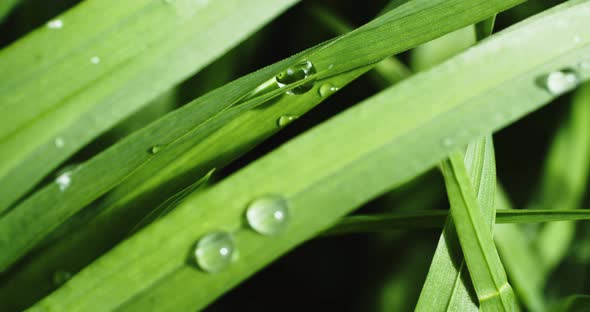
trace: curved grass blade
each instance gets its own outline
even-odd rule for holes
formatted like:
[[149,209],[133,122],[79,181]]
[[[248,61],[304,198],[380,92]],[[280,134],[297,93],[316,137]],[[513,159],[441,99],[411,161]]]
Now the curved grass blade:
[[[478,8],[462,0],[442,1],[434,10],[432,1],[422,0],[410,2],[341,37],[248,76],[203,97],[173,113],[168,115],[97,156],[80,168],[72,179],[77,180],[64,193],[55,185],[48,186],[36,193],[0,219],[0,237],[11,237],[11,240],[0,240],[0,247],[6,251],[0,255],[0,270],[4,270],[37,244],[42,238],[83,207],[131,175],[143,182],[158,174],[172,175],[183,166],[182,161],[177,161],[178,155],[184,153],[209,136],[226,123],[252,108],[279,97],[287,90],[315,80],[318,86],[331,81],[339,75],[352,75],[344,80],[349,81],[374,65],[375,61],[446,33],[519,1],[508,0],[490,8],[483,0]],[[272,84],[275,74],[304,59],[312,61],[318,71],[316,75],[281,89]],[[368,55],[358,56],[358,49],[366,49],[366,40],[375,40],[376,46]],[[419,30],[427,16],[429,25],[441,24],[425,33]],[[164,149],[155,156],[145,152],[155,145],[164,145]],[[461,16],[450,22],[443,18],[451,12],[461,12]],[[212,167],[200,168],[199,178]],[[391,24],[399,20],[402,27],[391,28]],[[48,211],[41,208],[45,205],[52,205],[53,209]],[[334,64],[326,64],[329,59],[339,60]],[[168,167],[165,173],[160,173],[164,164]],[[129,191],[137,191],[135,186],[133,190],[127,190],[123,195],[127,196]],[[154,188],[158,185],[143,185],[147,188]],[[398,40],[403,33],[407,40]],[[191,165],[196,166],[197,161],[192,160]],[[246,142],[246,149],[253,144]],[[316,95],[313,103],[317,104],[318,100]],[[104,174],[104,168],[108,168],[108,174]],[[26,230],[19,225],[27,224]],[[272,119],[273,126],[276,119]]]
[[129,1],[107,0],[91,0],[83,2],[0,52],[0,140],[0,213],[4,212],[46,175],[83,146],[140,108],[161,93],[188,77],[294,4],[296,0],[279,1],[267,0],[248,1],[230,0],[202,2],[194,1],[176,1],[170,2],[147,0]]
[[[550,71],[580,62],[590,50],[590,38],[582,38],[582,42],[576,43],[570,39],[580,29],[590,26],[587,16],[590,4],[576,1],[574,5],[558,7],[542,18],[535,19],[495,36],[470,50],[428,71],[416,75],[365,101],[288,143],[200,194],[188,197],[177,209],[119,245],[79,273],[63,287],[41,301],[31,309],[87,310],[100,304],[103,309],[199,309],[298,244],[313,237],[359,205],[423,172],[443,159],[451,150],[502,127],[549,102],[557,96],[535,84],[536,79]],[[232,232],[241,256],[226,271],[216,274],[207,274],[194,267],[187,256],[193,252],[194,243],[205,234],[216,229]],[[243,211],[254,198],[265,194],[279,194],[286,198],[293,216],[285,230],[278,236],[263,236],[243,227]],[[452,138],[455,146],[441,144],[442,140]],[[580,79],[587,80],[589,75],[581,71]],[[436,85],[438,92],[423,92]],[[383,166],[392,163],[405,164],[401,166]],[[565,19],[569,23],[556,23]]]

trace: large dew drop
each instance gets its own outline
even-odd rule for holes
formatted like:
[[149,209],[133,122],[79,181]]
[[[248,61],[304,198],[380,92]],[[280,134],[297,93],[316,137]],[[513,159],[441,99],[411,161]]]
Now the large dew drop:
[[290,217],[288,203],[283,197],[276,195],[267,195],[256,199],[252,202],[249,205],[246,212],[246,218],[250,227],[257,232],[266,235],[271,235],[279,233],[287,227]]
[[[288,68],[284,71],[278,74],[275,78],[277,83],[280,87],[284,87],[302,80],[308,78],[316,73],[315,67],[310,61],[306,60],[296,64],[293,66]],[[302,94],[308,91],[313,87],[314,83],[313,80],[309,82],[287,91],[287,94]]]
[[330,83],[324,83],[319,87],[318,92],[321,97],[326,97],[334,93],[339,90],[339,88]]
[[581,82],[576,72],[571,70],[560,70],[549,73],[546,77],[544,82],[544,86],[551,94],[555,95],[559,95],[572,90]]
[[228,267],[232,260],[232,257],[235,251],[235,248],[232,236],[228,232],[218,231],[207,234],[198,241],[194,254],[197,264],[203,271],[211,273],[219,272]]

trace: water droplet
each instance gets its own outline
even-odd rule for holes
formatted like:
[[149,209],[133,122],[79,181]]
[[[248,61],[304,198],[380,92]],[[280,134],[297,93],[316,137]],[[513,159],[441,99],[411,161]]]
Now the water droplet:
[[559,95],[569,91],[575,88],[579,84],[580,80],[576,72],[568,69],[556,71],[550,73],[545,77],[544,86],[551,94],[555,95]]
[[64,167],[58,171],[56,175],[55,182],[59,187],[60,191],[64,191],[71,185],[73,173],[77,170],[79,166],[76,164],[71,164]]
[[55,20],[51,20],[47,23],[47,27],[51,29],[61,29],[63,26],[63,21],[60,19],[53,19]]
[[161,151],[163,148],[163,146],[161,145],[155,145],[151,147],[150,147],[148,151],[150,154],[154,155]]
[[318,90],[320,96],[322,97],[326,97],[334,93],[339,90],[339,88],[330,83],[323,83]]
[[[284,87],[310,77],[311,76],[316,73],[315,67],[313,65],[310,61],[306,60],[296,64],[293,66],[288,68],[284,71],[278,74],[275,78],[277,83],[279,87]],[[315,82],[311,81],[306,83],[288,91],[287,90],[287,94],[302,94],[310,90]]]
[[282,128],[286,126],[298,118],[298,116],[294,115],[283,115],[282,117],[281,115],[277,121],[277,123],[278,127]]
[[445,138],[441,141],[442,148],[449,148],[453,146],[454,144],[454,140],[451,138],[447,138],[449,137]]
[[57,270],[59,271],[54,272],[53,277],[53,282],[55,286],[60,286],[64,284],[70,279],[71,279],[72,275],[70,272],[62,270]]
[[582,40],[580,36],[579,35],[575,35],[577,36],[574,36],[574,43],[577,44],[581,42]]
[[225,269],[231,263],[235,248],[232,236],[228,232],[218,231],[207,234],[198,241],[194,254],[197,263],[202,270],[211,273],[219,272]]
[[255,200],[249,204],[246,213],[246,218],[250,227],[257,232],[266,235],[272,235],[280,232],[286,227],[290,219],[288,203],[283,197],[276,195],[266,195]]
[[100,57],[96,56],[94,56],[90,58],[90,62],[93,64],[99,64],[101,61]]
[[55,147],[60,148],[64,147],[65,145],[65,140],[61,137],[57,137],[56,139],[55,137],[54,143]]

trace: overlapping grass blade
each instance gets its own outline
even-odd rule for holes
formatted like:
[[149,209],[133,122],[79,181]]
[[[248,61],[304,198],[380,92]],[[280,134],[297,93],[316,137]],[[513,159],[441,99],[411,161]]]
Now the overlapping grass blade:
[[[169,115],[118,144],[93,159],[80,168],[72,178],[74,182],[64,193],[55,185],[48,186],[25,201],[0,220],[0,233],[6,237],[15,237],[3,245],[6,251],[0,256],[0,268],[5,269],[70,216],[127,177],[134,181],[119,189],[121,193],[114,195],[115,200],[161,184],[164,176],[169,179],[180,171],[197,168],[191,172],[200,177],[212,167],[222,164],[235,156],[234,149],[244,142],[239,152],[246,150],[268,133],[268,127],[259,132],[252,131],[245,137],[228,145],[216,138],[221,150],[211,149],[203,150],[210,141],[203,141],[224,124],[248,110],[281,95],[286,90],[275,88],[254,96],[253,90],[264,83],[272,80],[275,74],[304,58],[313,59],[318,73],[299,85],[315,79],[317,87],[332,81],[337,86],[341,86],[367,70],[378,60],[472,22],[518,1],[506,1],[492,8],[482,1],[479,11],[465,1],[457,0],[452,2],[441,1],[435,10],[431,1],[414,1],[386,14],[353,32],[258,72],[216,91]],[[275,132],[277,115],[271,118],[261,115],[245,117],[249,120],[259,122],[263,119]],[[319,101],[316,89],[307,101],[310,105],[295,109],[289,113],[302,113]],[[432,28],[426,34],[411,25],[421,25],[425,17],[429,18],[429,26],[437,21],[441,26]],[[366,49],[365,42],[377,39],[378,45],[368,55],[358,56],[358,49]],[[441,17],[451,13],[447,9],[462,13],[450,23]],[[155,145],[167,146],[155,156],[145,152]],[[51,211],[41,210],[41,203],[55,206]],[[334,64],[325,64],[330,57],[339,61]],[[393,22],[399,22],[403,27],[390,27]],[[398,40],[402,33],[407,36],[407,40]],[[246,99],[249,104],[233,105]],[[26,230],[16,224],[28,223]],[[461,11],[462,5],[474,11]],[[195,151],[202,153],[194,160]],[[227,132],[233,139],[238,135]],[[225,153],[229,154],[228,158],[219,157]],[[184,152],[183,160],[177,159]],[[103,168],[110,168],[106,175]],[[341,52],[345,47],[349,53]],[[186,157],[189,149],[191,158]],[[199,141],[198,148],[192,148]],[[141,183],[143,189],[139,188],[137,183]]]
[[[476,292],[481,311],[514,311],[518,307],[511,287],[508,283],[505,271],[495,247],[491,233],[491,227],[490,212],[479,207],[477,195],[484,187],[475,190],[464,162],[464,155],[460,152],[454,152],[449,155],[449,159],[442,162],[442,169],[449,196],[451,214],[453,219],[461,247],[473,286]],[[495,183],[489,188],[483,191],[491,194],[491,212],[494,212],[493,203],[495,188]]]
[[4,212],[48,173],[90,141],[136,111],[150,100],[192,74],[242,40],[293,4],[296,0],[281,1],[265,0],[248,1],[231,0],[203,2],[189,1],[163,1],[141,0],[136,1],[90,0],[82,3],[55,19],[60,22],[41,27],[0,52],[0,139],[0,213]]
[[[572,209],[579,206],[587,189],[588,179],[590,172],[590,85],[586,84],[580,87],[572,99],[572,106],[567,120],[558,130],[550,148],[545,165],[541,188],[537,199],[533,203],[532,207],[550,209]],[[573,239],[575,228],[572,223],[560,223],[562,224],[547,225],[540,232],[536,244],[547,273],[559,263],[565,255]]]
[[[590,26],[586,15],[590,8],[589,3],[576,1],[556,8],[542,18],[535,18],[518,28],[513,28],[426,72],[418,74],[371,98],[299,137],[200,194],[188,197],[177,209],[119,245],[79,273],[63,287],[36,305],[33,310],[46,309],[72,309],[91,310],[98,305],[103,309],[122,308],[140,310],[150,308],[183,310],[200,308],[296,245],[312,237],[361,204],[433,166],[454,149],[504,126],[557,97],[534,82],[548,72],[580,62],[590,50],[590,38],[581,38],[580,43],[571,39],[578,30]],[[212,230],[225,230],[232,233],[241,257],[225,271],[217,274],[207,274],[194,267],[186,258],[199,238]],[[243,220],[244,209],[250,201],[263,194],[279,194],[287,199],[293,216],[287,228],[278,236],[262,236],[244,227]],[[449,138],[453,140],[454,147],[440,143]],[[588,73],[580,71],[580,80],[588,80]],[[437,85],[437,92],[423,92],[433,86]],[[536,36],[540,32],[544,33],[543,39]],[[401,162],[405,166],[389,166]],[[566,19],[569,23],[555,23]]]

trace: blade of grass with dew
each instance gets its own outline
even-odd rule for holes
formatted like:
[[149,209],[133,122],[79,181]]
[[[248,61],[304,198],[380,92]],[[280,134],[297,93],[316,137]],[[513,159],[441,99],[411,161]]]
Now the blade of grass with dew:
[[[516,311],[517,303],[513,292],[494,244],[490,228],[489,218],[485,218],[491,211],[481,209],[477,200],[477,195],[483,188],[476,190],[473,186],[464,161],[464,154],[460,152],[452,152],[447,160],[442,163],[442,169],[449,196],[451,214],[457,233],[467,268],[482,311]],[[495,192],[495,184],[491,187],[483,191],[488,193]],[[492,204],[493,208],[493,193],[492,194]]]
[[[156,309],[199,309],[298,244],[313,237],[359,205],[423,172],[440,161],[452,150],[508,124],[551,101],[556,95],[535,84],[536,79],[555,69],[580,62],[590,51],[590,37],[579,43],[570,40],[578,30],[590,26],[586,16],[590,9],[588,2],[575,1],[556,7],[541,18],[533,18],[496,35],[466,52],[436,67],[407,79],[337,116],[297,138],[196,196],[190,196],[175,210],[120,244],[72,278],[67,284],[35,305],[31,310],[52,309],[62,310],[75,309],[86,310],[124,308],[129,310]],[[186,260],[199,237],[216,230],[230,231],[241,256],[224,271],[216,274],[205,273]],[[263,236],[243,227],[244,208],[254,199],[265,194],[278,194],[287,199],[292,217],[284,231],[278,236]],[[455,146],[448,146],[440,143],[451,137]],[[588,80],[588,73],[580,71],[580,80]],[[423,92],[436,85],[438,92]],[[569,23],[556,23],[565,19]]]
[[[429,272],[416,307],[416,311],[478,311],[477,302],[468,273],[465,267],[464,258],[455,224],[455,220],[448,218],[437,246]],[[476,196],[489,227],[493,224],[495,215],[494,211],[495,177],[495,163],[492,136],[487,136],[468,145],[464,159],[465,165],[468,169]]]
[[[323,233],[323,235],[339,235],[357,233],[368,233],[427,228],[439,228],[443,226],[448,215],[448,211],[436,210],[419,211],[402,213],[390,213],[366,215],[356,215],[344,218],[335,225]],[[511,224],[555,222],[562,221],[575,221],[590,220],[590,211],[584,209],[562,210],[532,210],[525,209],[521,210],[514,210],[496,211],[495,220],[495,224]]]
[[[573,209],[580,205],[587,190],[588,176],[590,172],[590,84],[584,84],[573,96],[571,109],[567,120],[558,130],[549,150],[545,165],[538,198],[533,202],[532,207],[537,208],[560,209]],[[541,230],[536,238],[536,245],[540,253],[540,258],[545,268],[547,274],[564,258],[574,236],[575,228],[574,224],[567,223],[545,225]]]
[[[232,97],[227,97],[228,92],[236,99],[257,86],[289,63],[283,63],[264,73],[259,73],[256,81],[238,90],[233,87],[219,89],[215,95],[209,95],[203,100],[192,104],[193,109],[181,110],[168,119],[169,123],[163,122],[158,126],[149,127],[119,145],[119,151],[107,152],[88,163],[77,172],[76,180],[84,187],[91,188],[77,192],[71,191],[77,186],[73,184],[68,192],[60,193],[54,186],[26,202],[30,210],[40,206],[34,203],[54,202],[67,216],[84,206],[95,198],[108,189],[113,182],[117,183],[129,174],[133,175],[94,209],[101,211],[100,216],[74,235],[64,237],[39,257],[32,257],[27,265],[4,283],[0,296],[4,302],[11,302],[29,286],[33,280],[39,292],[47,292],[55,287],[48,281],[39,278],[61,268],[75,272],[118,241],[128,232],[124,224],[128,220],[142,215],[136,211],[145,212],[151,202],[160,202],[152,196],[163,196],[171,192],[168,187],[177,183],[178,179],[170,180],[182,171],[191,171],[183,177],[190,180],[203,174],[211,168],[222,165],[247,150],[254,144],[276,131],[276,121],[282,114],[301,114],[321,100],[317,96],[322,83],[316,83],[317,89],[298,97],[283,97],[276,103],[265,108],[247,112],[243,119],[238,118],[203,142],[203,136],[195,136],[185,145],[196,146],[179,158],[178,151],[168,146],[146,164],[135,158],[139,155],[146,156],[145,150],[156,142],[167,141],[153,134],[170,133],[179,122],[179,116],[193,116],[186,123],[193,127],[204,114],[210,114],[213,107],[223,108]],[[336,86],[342,86],[371,67],[345,73],[341,77],[333,76],[328,80]],[[389,47],[395,49],[382,52],[384,56],[411,47],[412,41],[395,40]],[[422,40],[428,40],[449,31],[452,24],[433,29],[433,33],[419,34]],[[37,222],[39,230],[48,233],[51,229],[42,222]],[[415,2],[413,8],[422,14],[424,3]],[[75,251],[79,256],[64,260],[62,255]],[[22,254],[33,245],[25,243],[25,249],[17,250],[12,254]],[[392,12],[383,18],[392,19],[398,13]],[[13,241],[9,246],[14,250],[19,247]],[[31,298],[35,298],[35,292],[27,291]],[[27,234],[18,237],[24,242],[27,238]],[[203,112],[202,105],[212,107]],[[283,107],[282,99],[290,103]],[[23,212],[20,219],[28,219]],[[103,169],[108,164],[108,175]],[[132,153],[125,144],[134,148]],[[386,36],[383,40],[399,36]],[[416,16],[415,21],[420,21],[421,16]],[[137,161],[133,167],[129,161]],[[115,169],[116,164],[125,165]],[[163,186],[162,181],[171,182]],[[132,170],[139,166],[137,173]],[[222,144],[226,141],[234,144]],[[168,166],[164,171],[161,166]],[[88,250],[92,245],[95,250]],[[128,161],[120,161],[131,157]]]
[[[0,269],[5,269],[30,249],[48,233],[70,216],[108,190],[132,173],[142,177],[143,182],[162,171],[162,165],[177,159],[179,154],[188,150],[231,119],[248,110],[281,95],[285,91],[316,79],[318,87],[339,75],[359,75],[375,63],[375,59],[383,58],[468,24],[519,1],[515,0],[506,1],[491,7],[487,2],[482,0],[479,7],[465,0],[441,1],[434,9],[432,1],[411,1],[350,33],[260,72],[229,87],[207,95],[186,108],[169,115],[109,149],[80,168],[72,179],[79,181],[69,186],[67,192],[62,192],[56,184],[48,186],[25,201],[0,220],[0,237],[14,237],[10,242],[4,241],[2,245],[6,252],[0,255]],[[316,75],[282,90],[275,86],[272,90],[258,90],[257,87],[274,80],[275,74],[304,58],[313,59],[318,71]],[[357,51],[365,49],[367,40],[377,42],[376,47],[367,55],[359,56]],[[145,152],[150,146],[166,146],[156,156]],[[429,21],[428,26],[440,24],[424,32],[418,25],[423,25],[425,18]],[[450,23],[443,17],[452,12],[459,12],[456,18]],[[43,205],[54,204],[52,211],[40,209]],[[177,170],[183,165],[174,162],[169,170]],[[339,59],[339,64],[327,64],[329,59]],[[391,23],[399,22],[400,27],[391,28]],[[408,40],[398,40],[403,32]],[[28,224],[25,230],[16,224]],[[343,80],[350,81],[355,77],[349,77]],[[208,166],[201,175],[212,168]],[[108,168],[108,174],[104,174],[104,168]],[[271,119],[274,126],[276,119]]]
[[42,27],[0,51],[0,126],[0,213],[4,212],[48,173],[83,146],[137,110],[159,94],[191,75],[294,4],[296,0],[279,1],[267,0],[245,1],[231,0],[203,2],[187,1],[170,2],[147,0],[129,1],[107,0],[90,0],[81,3]]

